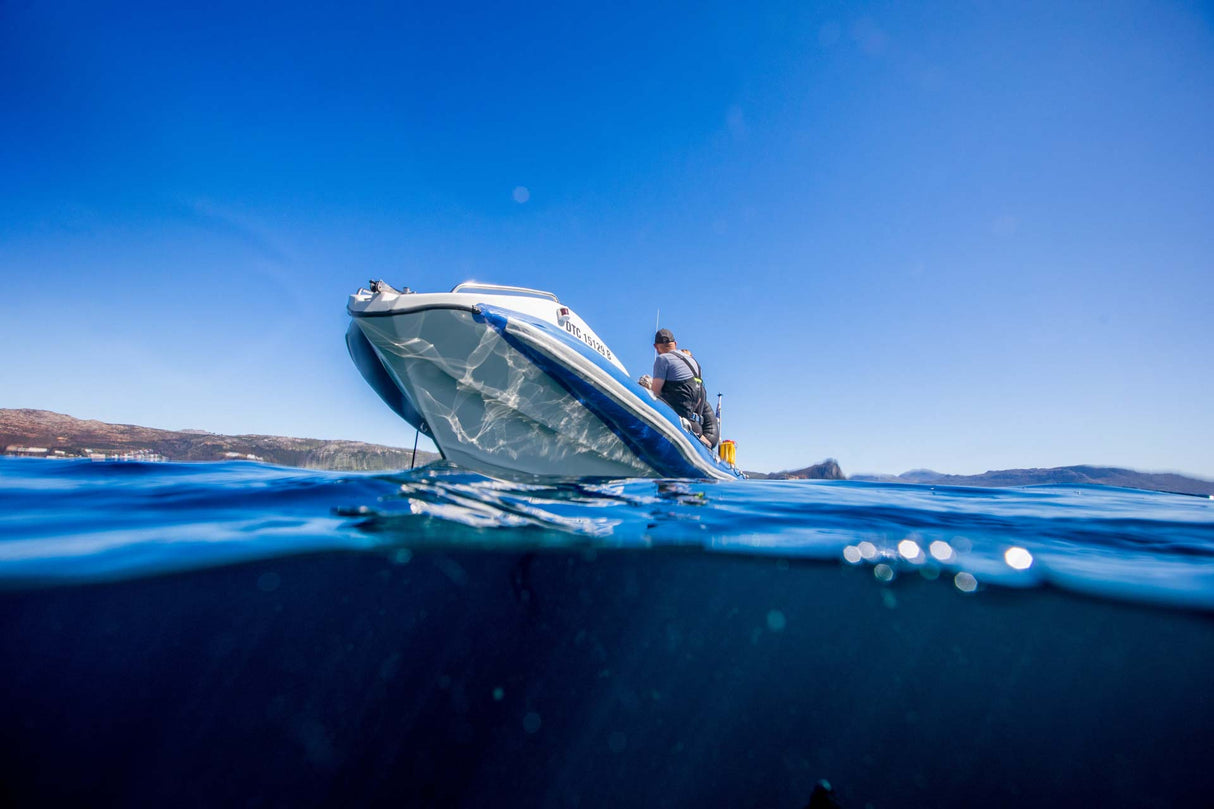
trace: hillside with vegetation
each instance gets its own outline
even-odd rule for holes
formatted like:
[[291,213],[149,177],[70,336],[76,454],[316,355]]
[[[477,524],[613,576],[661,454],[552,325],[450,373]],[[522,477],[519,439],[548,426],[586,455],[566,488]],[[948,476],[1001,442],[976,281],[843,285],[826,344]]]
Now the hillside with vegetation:
[[[361,442],[259,435],[222,435],[199,430],[175,431],[81,419],[45,410],[0,409],[0,446],[5,454],[38,457],[125,457],[162,459],[172,461],[219,461],[244,459],[285,466],[344,471],[379,471],[408,469],[413,461],[411,450]],[[418,452],[416,462],[419,466],[437,459],[436,453]]]

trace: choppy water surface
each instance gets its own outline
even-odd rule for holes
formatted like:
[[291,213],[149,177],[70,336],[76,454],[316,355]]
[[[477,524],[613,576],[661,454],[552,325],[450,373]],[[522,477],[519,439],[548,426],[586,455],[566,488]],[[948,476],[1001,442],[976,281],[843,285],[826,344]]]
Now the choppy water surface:
[[[6,805],[493,806],[560,807],[671,806],[854,807],[1007,805],[1202,806],[1214,791],[1208,751],[1214,743],[1214,499],[1096,487],[1039,487],[1001,490],[839,482],[566,481],[500,482],[442,466],[384,475],[299,471],[246,463],[150,464],[0,459],[0,798]],[[834,794],[809,798],[824,779]]]
[[52,462],[0,460],[0,581],[9,587],[142,576],[260,558],[340,550],[404,554],[421,547],[498,549],[697,548],[717,552],[835,560],[872,569],[876,580],[887,583],[909,575],[938,579],[968,594],[992,587],[1033,587],[1045,584],[1132,600],[1214,610],[1214,499],[1102,487],[1057,486],[993,489],[843,482],[773,481],[568,481],[538,484],[494,480],[441,465],[396,474],[356,475],[277,468],[248,463],[176,464]]

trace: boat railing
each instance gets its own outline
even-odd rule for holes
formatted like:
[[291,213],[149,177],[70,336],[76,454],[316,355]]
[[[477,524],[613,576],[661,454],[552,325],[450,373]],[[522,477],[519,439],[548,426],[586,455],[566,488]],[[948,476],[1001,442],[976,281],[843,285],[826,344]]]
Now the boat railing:
[[529,288],[491,284],[470,281],[459,284],[450,291],[454,293],[470,290],[492,291],[535,296],[549,298],[555,302],[559,303],[558,297],[553,293]]

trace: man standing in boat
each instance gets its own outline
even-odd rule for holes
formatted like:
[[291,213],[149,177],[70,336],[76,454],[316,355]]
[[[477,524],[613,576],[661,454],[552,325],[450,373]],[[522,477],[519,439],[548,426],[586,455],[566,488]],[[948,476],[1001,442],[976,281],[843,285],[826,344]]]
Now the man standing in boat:
[[671,406],[674,411],[691,425],[691,429],[705,445],[711,448],[715,446],[718,437],[717,423],[704,391],[699,363],[687,352],[678,350],[677,343],[671,331],[663,328],[655,334],[654,346],[659,355],[655,359],[651,381],[643,376],[640,383],[648,388],[657,396]]

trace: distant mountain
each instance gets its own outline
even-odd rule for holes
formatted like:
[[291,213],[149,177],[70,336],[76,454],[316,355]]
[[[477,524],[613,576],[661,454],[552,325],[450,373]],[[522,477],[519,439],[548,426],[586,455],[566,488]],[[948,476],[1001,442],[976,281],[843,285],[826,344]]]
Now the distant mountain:
[[904,473],[897,478],[903,482],[922,483],[940,478],[942,474],[928,469],[915,469]]
[[983,487],[1013,487],[1034,485],[1059,484],[1063,485],[1086,484],[1111,486],[1196,495],[1214,495],[1214,482],[1171,473],[1147,473],[1119,468],[1080,465],[1067,467],[1020,469],[990,471],[977,475],[948,475],[926,470],[915,470],[897,476],[864,474],[851,476],[850,480]]
[[811,466],[802,469],[772,473],[746,472],[747,476],[753,479],[780,479],[845,480],[846,478],[836,460],[832,458]]
[[[257,435],[225,436],[194,429],[173,431],[79,419],[50,411],[22,409],[0,409],[0,448],[4,453],[52,457],[138,454],[141,458],[156,455],[172,461],[208,461],[252,459],[283,466],[349,471],[373,471],[406,469],[412,464],[411,450],[353,441],[312,439]],[[417,465],[438,459],[436,453],[417,452]]]

